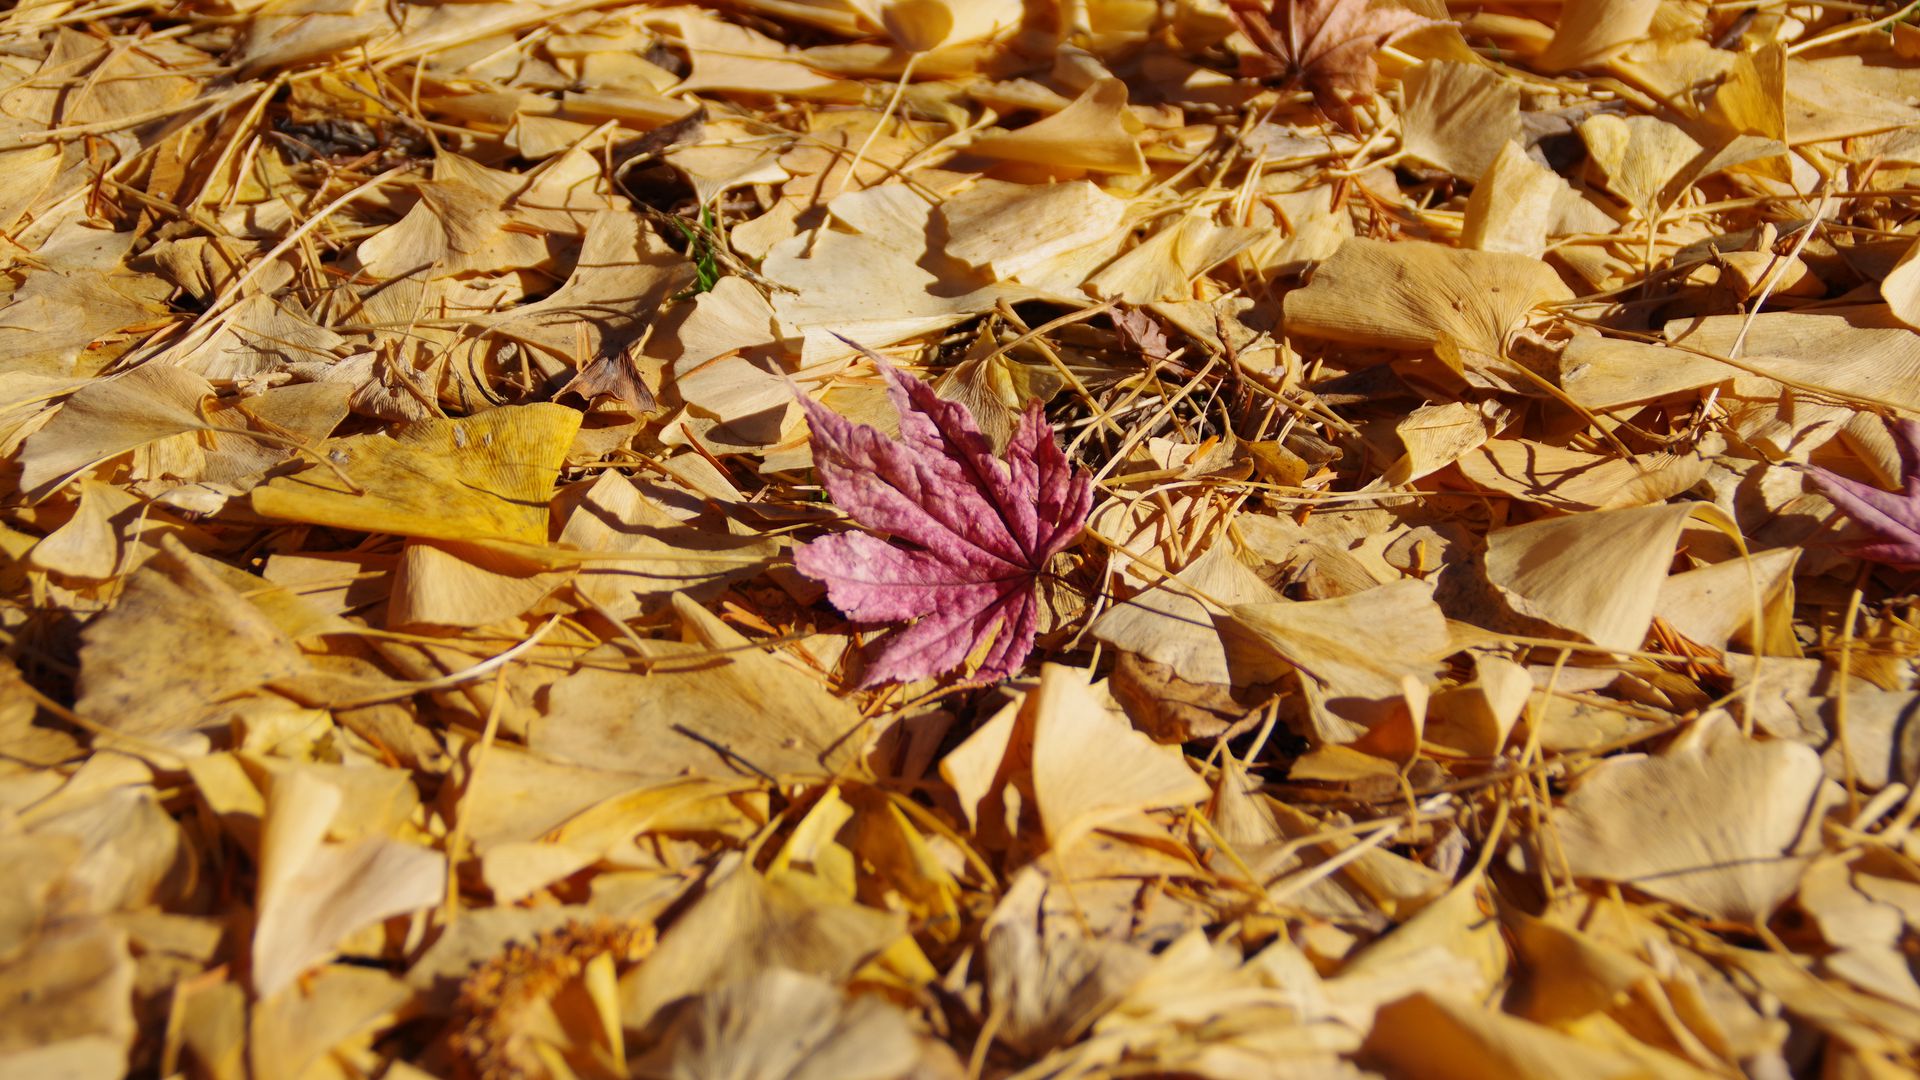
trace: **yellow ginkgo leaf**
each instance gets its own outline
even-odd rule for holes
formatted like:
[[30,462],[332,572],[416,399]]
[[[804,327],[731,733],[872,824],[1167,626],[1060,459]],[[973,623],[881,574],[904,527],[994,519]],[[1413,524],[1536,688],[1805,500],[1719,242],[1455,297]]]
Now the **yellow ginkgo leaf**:
[[986,157],[1063,169],[1129,175],[1146,173],[1145,159],[1136,134],[1140,123],[1127,111],[1128,91],[1125,83],[1111,78],[1095,81],[1066,109],[1014,131],[991,133],[973,141],[968,150]]
[[1764,921],[1795,888],[1806,862],[1793,853],[1824,775],[1819,756],[1811,747],[1785,740],[1756,741],[1742,734],[1724,712],[1708,715],[1658,756],[1628,755],[1607,760],[1582,777],[1558,817],[1557,839],[1572,874],[1627,884],[1717,919],[1743,922]]
[[[1176,748],[1159,746],[1106,709],[1085,683],[1085,673],[1049,664],[1043,671],[1041,685],[1029,702],[1034,714],[1032,776],[1035,800],[1048,837],[1056,849],[1063,849],[1091,829],[1142,810],[1195,803],[1208,797],[1212,790],[1186,763]],[[1096,756],[1086,753],[1089,745],[1102,748]]]
[[1573,294],[1550,266],[1540,260],[1510,253],[1462,250],[1424,242],[1396,243],[1353,237],[1314,271],[1310,285],[1285,297],[1285,319],[1290,332],[1333,341],[1408,350],[1430,349],[1453,366],[1488,366],[1501,357],[1506,339],[1538,304],[1571,299]]
[[1684,502],[1599,511],[1545,519],[1492,532],[1487,539],[1486,574],[1516,610],[1611,649],[1639,649],[1647,632],[1683,526],[1696,516],[1732,530],[1724,515],[1710,504]]
[[463,419],[421,421],[400,426],[392,437],[372,434],[327,441],[320,451],[339,471],[319,467],[272,481],[252,492],[253,509],[264,516],[352,530],[452,541],[509,540],[540,545],[547,540],[548,502],[564,456],[582,419],[579,411],[544,403],[494,409]]

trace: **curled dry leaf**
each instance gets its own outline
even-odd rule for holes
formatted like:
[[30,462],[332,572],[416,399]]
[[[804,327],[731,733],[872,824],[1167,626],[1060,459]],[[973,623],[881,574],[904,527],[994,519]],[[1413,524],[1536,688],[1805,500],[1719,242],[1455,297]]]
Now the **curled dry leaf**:
[[830,497],[858,522],[913,545],[908,547],[861,533],[844,533],[812,541],[795,552],[795,566],[803,573],[827,584],[829,599],[849,617],[866,624],[920,620],[884,641],[870,659],[861,685],[917,679],[957,668],[984,645],[977,678],[1002,679],[1024,662],[1039,626],[1035,587],[1049,560],[1077,539],[1091,505],[1091,478],[1068,464],[1037,401],[1020,417],[1004,462],[997,459],[964,405],[940,399],[927,384],[876,359],[900,416],[901,436],[897,441],[804,397],[817,469]]
[[1145,309],[1128,306],[1119,310],[1112,316],[1115,328],[1128,348],[1150,361],[1165,360],[1172,352],[1165,330]]
[[1234,698],[1231,687],[1222,684],[1189,682],[1176,674],[1174,668],[1129,652],[1119,651],[1108,687],[1136,728],[1162,743],[1182,743],[1241,730],[1259,714]]

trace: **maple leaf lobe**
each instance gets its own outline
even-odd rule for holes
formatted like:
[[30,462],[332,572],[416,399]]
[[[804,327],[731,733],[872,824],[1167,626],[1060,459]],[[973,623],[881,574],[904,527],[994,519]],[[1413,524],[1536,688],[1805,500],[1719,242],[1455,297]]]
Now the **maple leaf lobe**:
[[1049,560],[1077,539],[1092,504],[1091,477],[1069,465],[1036,401],[1021,416],[1002,462],[963,404],[939,398],[929,385],[876,358],[901,421],[898,440],[846,418],[804,395],[815,465],[830,498],[857,523],[893,538],[847,532],[813,540],[795,551],[798,571],[827,585],[829,601],[855,622],[879,624],[918,620],[885,638],[871,656],[861,686],[912,680],[954,669],[991,638],[977,676],[999,679],[1015,672],[1030,652],[1039,622],[1035,587]]
[[1920,566],[1920,422],[1904,418],[1895,425],[1894,431],[1902,463],[1903,492],[1897,493],[1845,477],[1816,465],[1804,468],[1815,487],[1841,510],[1872,535],[1873,540],[1854,547],[1853,554],[1860,558],[1896,566]]

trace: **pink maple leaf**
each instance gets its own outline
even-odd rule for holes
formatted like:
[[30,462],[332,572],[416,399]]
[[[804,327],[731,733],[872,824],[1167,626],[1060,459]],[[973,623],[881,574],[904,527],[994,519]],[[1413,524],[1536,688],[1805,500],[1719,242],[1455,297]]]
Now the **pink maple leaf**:
[[1856,546],[1853,552],[1859,558],[1899,566],[1920,566],[1920,422],[1901,420],[1894,426],[1903,466],[1903,493],[1895,493],[1844,477],[1818,466],[1805,468],[1815,487],[1874,537],[1873,541]]
[[852,620],[873,625],[918,620],[884,638],[871,656],[861,686],[918,679],[955,669],[991,637],[977,677],[996,680],[1016,671],[1031,651],[1038,625],[1036,582],[1050,559],[1077,539],[1091,507],[1092,478],[1069,464],[1036,400],[1020,417],[1003,463],[963,404],[938,398],[930,386],[868,353],[884,374],[901,421],[898,440],[847,419],[803,395],[815,464],[829,497],[857,523],[892,536],[891,541],[856,531],[832,535],[804,544],[794,555],[799,572],[826,584],[830,601]]

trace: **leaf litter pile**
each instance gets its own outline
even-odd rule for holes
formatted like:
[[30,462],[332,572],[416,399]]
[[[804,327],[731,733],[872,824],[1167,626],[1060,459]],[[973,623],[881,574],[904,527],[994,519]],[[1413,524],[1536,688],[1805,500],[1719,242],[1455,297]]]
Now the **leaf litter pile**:
[[1449,4],[1427,0],[735,0],[730,3],[20,0],[0,21],[0,1075],[28,1078],[695,1078],[1904,1076],[1920,1061],[1920,424],[1920,38],[1910,5],[1665,0]]

